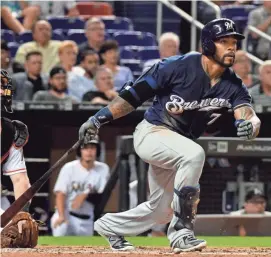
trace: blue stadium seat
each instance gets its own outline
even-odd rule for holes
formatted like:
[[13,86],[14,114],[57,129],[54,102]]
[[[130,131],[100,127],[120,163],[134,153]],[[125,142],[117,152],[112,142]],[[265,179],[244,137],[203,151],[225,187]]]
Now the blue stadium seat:
[[118,42],[120,46],[155,46],[157,45],[155,37],[152,33],[147,32],[133,31],[128,31],[124,32],[117,32],[113,34],[114,37]]
[[17,41],[20,45],[21,44],[28,42],[33,41],[32,32],[33,31],[26,31],[22,33],[17,37]]
[[10,42],[9,44],[8,42],[8,46],[10,50],[10,54],[12,58],[14,58],[18,49],[20,45],[18,43],[14,42]]
[[233,18],[233,19],[236,25],[237,29],[239,33],[243,33],[247,25],[248,21],[248,17],[238,16],[236,17]]
[[[26,43],[32,41],[33,41],[32,31],[27,31],[25,32],[24,32],[17,37],[17,42],[20,44]],[[59,31],[53,31],[52,34],[52,40],[59,40],[61,41],[65,39],[61,32]]]
[[232,6],[234,5],[224,5],[226,6],[221,6],[221,16],[226,18],[233,19],[234,21],[234,17],[248,17],[249,12],[258,7],[256,7],[253,5],[234,6]]
[[105,28],[107,29],[124,30],[133,30],[133,26],[132,22],[129,18],[123,17],[117,17],[103,16],[101,18],[105,24]]
[[78,44],[80,44],[87,41],[87,39],[85,35],[85,31],[84,30],[80,30],[70,29],[67,33],[67,39],[75,41]]
[[120,61],[121,65],[122,65],[130,68],[135,78],[137,78],[141,75],[142,71],[141,61],[140,60],[128,59],[123,59]]
[[2,29],[1,30],[1,39],[6,41],[7,43],[9,42],[13,42],[15,41],[15,37],[13,31]]
[[49,16],[48,21],[51,25],[53,30],[58,29],[68,30],[71,29],[84,29],[84,24],[85,24],[84,20],[83,20],[79,18],[75,18],[59,17],[50,17]]
[[120,59],[136,59],[136,54],[131,48],[127,47],[120,47]]
[[159,59],[160,57],[159,51],[157,46],[150,46],[152,47],[148,47],[140,48],[138,51],[138,55],[140,60],[145,61],[153,59]]

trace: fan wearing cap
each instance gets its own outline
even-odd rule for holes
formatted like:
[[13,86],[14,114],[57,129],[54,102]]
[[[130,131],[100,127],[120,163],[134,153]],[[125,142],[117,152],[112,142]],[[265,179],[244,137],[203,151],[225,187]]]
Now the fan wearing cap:
[[240,210],[229,213],[232,215],[239,215],[252,214],[256,214],[271,215],[271,212],[269,212],[265,211],[266,207],[267,199],[263,192],[256,188],[247,193],[245,199],[244,208],[243,208]]
[[48,91],[44,91],[44,90],[36,92],[33,96],[33,101],[58,102],[76,102],[76,100],[67,94],[67,74],[65,70],[61,67],[56,66],[50,71],[49,78],[49,89]]
[[77,153],[78,159],[67,163],[62,168],[58,177],[54,188],[54,192],[56,196],[56,211],[51,219],[51,225],[53,236],[81,235],[82,236],[93,235],[94,209],[99,197],[103,191],[109,177],[109,168],[107,164],[96,160],[100,154],[100,144],[97,137],[85,143],[84,143],[78,148]]

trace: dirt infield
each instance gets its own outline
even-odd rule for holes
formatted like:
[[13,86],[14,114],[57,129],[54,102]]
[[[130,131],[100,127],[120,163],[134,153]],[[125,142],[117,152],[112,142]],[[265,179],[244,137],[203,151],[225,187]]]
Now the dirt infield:
[[[138,247],[136,251],[130,252],[117,253],[113,252],[107,248],[103,247],[64,247],[40,246],[34,249],[1,249],[2,257],[58,257],[56,256],[65,257],[93,257],[142,257],[146,256],[150,257],[173,256],[179,255],[172,253],[170,249],[165,247],[158,248],[150,247]],[[182,253],[181,256],[188,257],[203,257],[207,256],[216,257],[243,257],[247,256],[252,257],[256,257],[271,256],[271,248],[258,248],[254,247],[248,248],[238,248],[234,247],[224,248],[226,247],[220,248],[209,247],[200,252],[186,253]]]

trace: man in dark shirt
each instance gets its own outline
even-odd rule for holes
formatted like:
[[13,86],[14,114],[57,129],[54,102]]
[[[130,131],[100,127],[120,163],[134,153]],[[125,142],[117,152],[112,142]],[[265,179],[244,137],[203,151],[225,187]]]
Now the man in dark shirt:
[[26,56],[25,68],[26,72],[22,72],[20,73],[14,74],[13,79],[14,86],[15,88],[15,92],[14,99],[23,101],[32,100],[33,95],[38,91],[42,90],[46,90],[48,87],[48,76],[44,74],[41,74],[42,66],[42,56],[40,52],[36,51],[31,51],[33,52],[29,52]]
[[87,42],[82,43],[79,47],[79,51],[77,61],[77,63],[80,63],[80,57],[84,51],[89,50],[93,50],[97,52],[98,53],[103,42],[104,42],[105,38],[105,25],[102,20],[96,17],[93,17],[88,20],[85,25],[85,33],[87,40]]

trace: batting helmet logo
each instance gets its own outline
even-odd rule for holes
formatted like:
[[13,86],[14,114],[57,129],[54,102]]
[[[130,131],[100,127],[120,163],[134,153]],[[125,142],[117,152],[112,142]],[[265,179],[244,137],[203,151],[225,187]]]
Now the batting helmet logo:
[[215,44],[214,42],[220,38],[228,36],[234,36],[237,40],[241,40],[245,38],[243,35],[237,32],[235,24],[232,20],[224,18],[220,18],[222,19],[216,19],[206,24],[202,30],[201,34],[201,38],[202,50],[204,55],[211,56],[215,54],[216,49]]

